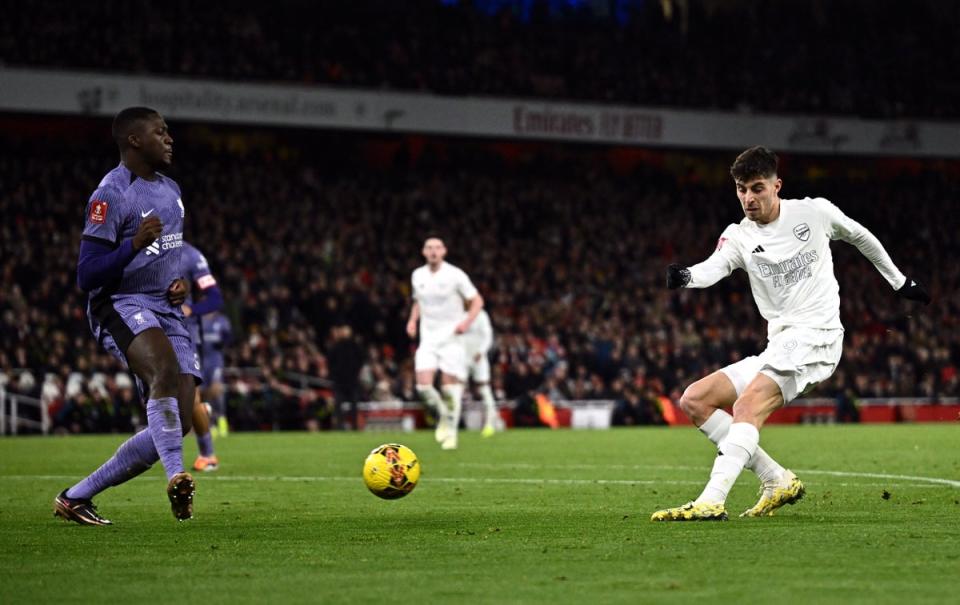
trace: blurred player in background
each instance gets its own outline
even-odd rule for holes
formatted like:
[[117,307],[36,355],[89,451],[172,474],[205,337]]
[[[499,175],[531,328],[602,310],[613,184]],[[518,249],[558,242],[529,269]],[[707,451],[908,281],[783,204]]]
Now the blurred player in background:
[[190,429],[192,406],[200,369],[180,307],[186,296],[186,283],[180,278],[182,236],[185,211],[178,184],[160,172],[172,163],[173,141],[163,117],[153,109],[132,106],[119,112],[113,121],[112,134],[120,149],[121,163],[104,177],[88,202],[77,270],[79,288],[89,293],[87,315],[95,339],[134,373],[150,393],[146,404],[147,428],[124,442],[107,462],[79,483],[61,492],[54,500],[54,515],[86,525],[108,525],[112,523],[98,514],[91,498],[109,487],[118,485],[144,472],[160,459],[166,473],[168,497],[175,517],[181,521],[193,517],[194,478],[183,469],[182,438]]
[[[724,230],[713,253],[705,262],[689,267],[670,265],[667,270],[668,288],[706,288],[740,268],[747,272],[755,301],[762,316],[768,321],[768,347],[758,356],[749,356],[688,386],[679,403],[683,411],[719,449],[709,481],[700,496],[687,504],[653,513],[652,520],[726,520],[725,499],[745,466],[757,473],[762,485],[760,501],[740,516],[755,517],[772,515],[776,509],[801,499],[805,492],[802,482],[759,447],[759,431],[770,414],[832,375],[842,355],[843,331],[839,311],[839,286],[834,274],[830,241],[839,239],[854,245],[869,260],[898,294],[907,299],[930,303],[930,296],[918,282],[903,275],[874,235],[824,198],[781,199],[777,155],[763,147],[752,147],[739,155],[730,170],[746,218]],[[733,416],[723,409],[733,405]]]
[[[462,336],[470,327],[483,307],[483,299],[464,271],[444,261],[447,250],[441,238],[432,237],[425,240],[422,253],[427,263],[412,272],[413,303],[406,329],[410,339],[416,338],[419,330],[420,340],[415,356],[416,392],[426,404],[437,412],[437,424],[435,436],[443,449],[457,449],[458,433],[464,384],[467,377],[467,361]],[[438,369],[440,371],[442,398],[435,388],[434,383]],[[462,314],[465,305],[468,309],[466,317]]]
[[223,373],[225,364],[224,357],[224,349],[233,342],[232,326],[228,317],[218,310],[203,316],[202,329],[202,346],[201,355],[203,382],[201,389],[202,399],[212,408],[212,417],[216,422],[216,434],[221,437],[226,437],[229,433]]
[[493,330],[489,316],[485,310],[481,310],[464,335],[463,339],[466,355],[468,375],[479,393],[485,407],[485,421],[481,434],[485,437],[491,437],[496,431],[495,421],[497,414],[497,409],[490,382],[491,374],[488,353],[493,344]]
[[[209,269],[208,261],[200,251],[188,242],[183,242],[181,274],[189,285],[188,295],[181,308],[186,319],[195,351],[199,359],[204,376],[206,379],[208,361],[204,355],[206,349],[204,324],[207,320],[206,315],[221,310],[223,306],[223,298],[216,281]],[[197,388],[193,408],[193,427],[196,434],[199,454],[193,465],[193,470],[209,472],[218,469],[219,461],[215,453],[210,427],[210,416],[207,405],[202,402],[200,389]],[[205,379],[203,384],[210,390]],[[222,373],[222,354],[221,356],[221,375]]]

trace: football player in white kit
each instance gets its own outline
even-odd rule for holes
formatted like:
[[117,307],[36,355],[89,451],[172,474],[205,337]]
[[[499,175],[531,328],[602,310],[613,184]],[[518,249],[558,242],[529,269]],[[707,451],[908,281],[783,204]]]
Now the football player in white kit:
[[[712,256],[695,266],[670,265],[667,270],[668,288],[707,288],[739,268],[746,271],[757,308],[768,323],[768,346],[760,355],[747,357],[690,385],[680,399],[680,408],[719,449],[710,478],[699,498],[684,505],[654,512],[651,521],[726,520],[725,498],[745,466],[756,472],[763,487],[758,503],[740,516],[752,517],[767,516],[786,504],[793,504],[805,495],[803,483],[790,471],[783,468],[759,446],[759,430],[770,414],[832,375],[842,354],[843,327],[839,316],[839,286],[834,274],[829,241],[839,239],[856,246],[901,297],[929,304],[930,295],[916,280],[905,277],[873,234],[824,198],[780,199],[781,180],[777,175],[778,157],[766,147],[752,147],[739,155],[730,170],[746,218],[725,229]],[[723,409],[733,405],[732,416]]]
[[[467,363],[463,337],[483,307],[483,299],[464,271],[444,261],[447,249],[440,238],[432,237],[425,240],[422,252],[427,263],[413,271],[412,278],[413,303],[406,331],[411,339],[417,336],[419,323],[420,342],[415,355],[416,389],[422,400],[437,412],[438,419],[435,436],[443,449],[457,449],[458,433],[464,384],[467,378]],[[438,369],[441,374],[441,395],[433,386]],[[469,309],[464,318],[464,305]]]
[[481,435],[486,438],[494,435],[496,431],[495,420],[497,413],[496,403],[490,383],[491,375],[488,353],[493,344],[493,330],[489,315],[482,309],[464,335],[464,342],[469,376],[480,395],[485,409],[485,420]]

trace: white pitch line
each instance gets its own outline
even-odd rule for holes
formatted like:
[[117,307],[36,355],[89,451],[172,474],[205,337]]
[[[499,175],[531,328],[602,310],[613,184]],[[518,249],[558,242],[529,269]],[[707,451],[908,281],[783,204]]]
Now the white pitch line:
[[[506,463],[502,464],[490,463],[460,463],[459,466],[481,468],[497,468],[502,469],[511,468],[531,470],[544,469],[569,469],[592,470],[612,469],[623,470],[642,470],[646,469],[661,470],[689,470],[706,472],[705,467],[670,465],[616,465],[594,464],[550,465],[523,463]],[[903,480],[921,483],[944,485],[960,489],[960,480],[956,480],[933,477],[893,474],[809,469],[797,469],[797,473],[805,474],[878,479]]]
[[[546,478],[436,477],[426,477],[427,482],[456,483],[512,484],[587,485],[704,485],[702,480],[680,480],[578,479]],[[911,481],[920,480],[926,482],[916,483],[835,483],[827,484],[845,487],[863,487],[867,486],[889,488],[898,487],[928,488],[934,486],[960,487],[960,482],[944,479],[881,474],[851,473],[836,471],[800,471],[804,473],[889,479],[896,478]],[[351,482],[360,480],[360,476],[252,476],[219,474],[221,475],[202,475],[204,481],[208,480],[230,482],[265,482],[270,481],[293,482],[321,482],[340,481]],[[25,480],[46,480],[67,481],[76,480],[77,476],[63,475],[0,475],[0,479]]]
[[[664,480],[557,479],[545,478],[501,478],[467,477],[463,478],[441,477],[428,477],[428,482],[457,483],[496,483],[519,484],[600,485],[655,485],[659,484],[674,485],[700,485],[702,481]],[[359,476],[255,476],[209,475],[203,474],[201,479],[206,480],[233,482],[264,482],[268,481],[297,482],[359,481],[363,478]],[[78,476],[54,475],[0,475],[0,479],[25,480],[76,480]]]
[[837,471],[806,469],[798,469],[797,472],[804,474],[823,475],[843,477],[856,477],[916,481],[948,486],[956,488],[960,488],[960,481],[942,478],[880,473],[868,473]]
[[[669,480],[662,481],[654,480],[567,479],[535,478],[506,478],[472,477],[457,478],[449,477],[424,477],[428,482],[459,483],[485,483],[583,485],[597,484],[602,485],[650,485],[663,484],[686,485],[697,485],[703,482],[697,481]],[[226,481],[265,481],[276,480],[288,482],[357,481],[361,477],[325,476],[281,476],[277,477],[261,476],[238,476],[221,475],[203,478]]]

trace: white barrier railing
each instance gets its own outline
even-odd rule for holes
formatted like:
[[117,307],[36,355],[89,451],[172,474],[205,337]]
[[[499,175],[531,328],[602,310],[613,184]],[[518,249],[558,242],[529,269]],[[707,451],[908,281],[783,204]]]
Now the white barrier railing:
[[[21,427],[32,429],[39,429],[42,434],[47,435],[50,431],[50,422],[48,406],[44,401],[28,396],[17,394],[11,394],[4,389],[0,388],[0,436],[8,434],[17,435]],[[39,409],[39,420],[20,417],[20,405]]]

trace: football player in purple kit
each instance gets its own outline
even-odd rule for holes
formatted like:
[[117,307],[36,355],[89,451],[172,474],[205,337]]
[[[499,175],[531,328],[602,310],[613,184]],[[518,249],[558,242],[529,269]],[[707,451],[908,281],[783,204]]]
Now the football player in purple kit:
[[[208,361],[204,355],[204,315],[218,311],[223,307],[223,298],[215,279],[210,271],[208,261],[199,250],[188,242],[184,242],[182,254],[182,274],[189,285],[189,294],[182,307],[195,349],[198,354],[204,374],[206,377]],[[210,428],[210,417],[207,406],[201,402],[200,391],[197,388],[193,410],[193,426],[197,440],[199,454],[193,465],[194,470],[207,472],[214,471],[219,467],[219,460],[215,453]]]
[[186,285],[180,274],[184,209],[178,184],[160,172],[172,163],[173,140],[162,116],[150,108],[132,107],[118,112],[111,131],[120,151],[121,163],[104,177],[88,202],[78,262],[78,285],[89,294],[87,313],[91,330],[101,345],[131,369],[150,396],[146,403],[147,428],[125,441],[111,458],[83,480],[60,493],[54,500],[54,515],[85,525],[110,525],[97,511],[91,498],[138,475],[160,460],[166,473],[168,498],[175,518],[182,521],[192,517],[195,486],[193,478],[183,467],[182,438],[191,428],[191,415],[200,368],[180,306],[186,297]]
[[202,327],[202,350],[203,398],[212,407],[212,418],[216,420],[218,435],[225,438],[229,432],[229,427],[226,415],[226,404],[224,380],[224,369],[225,365],[224,350],[233,340],[232,329],[229,318],[218,310],[204,316]]

